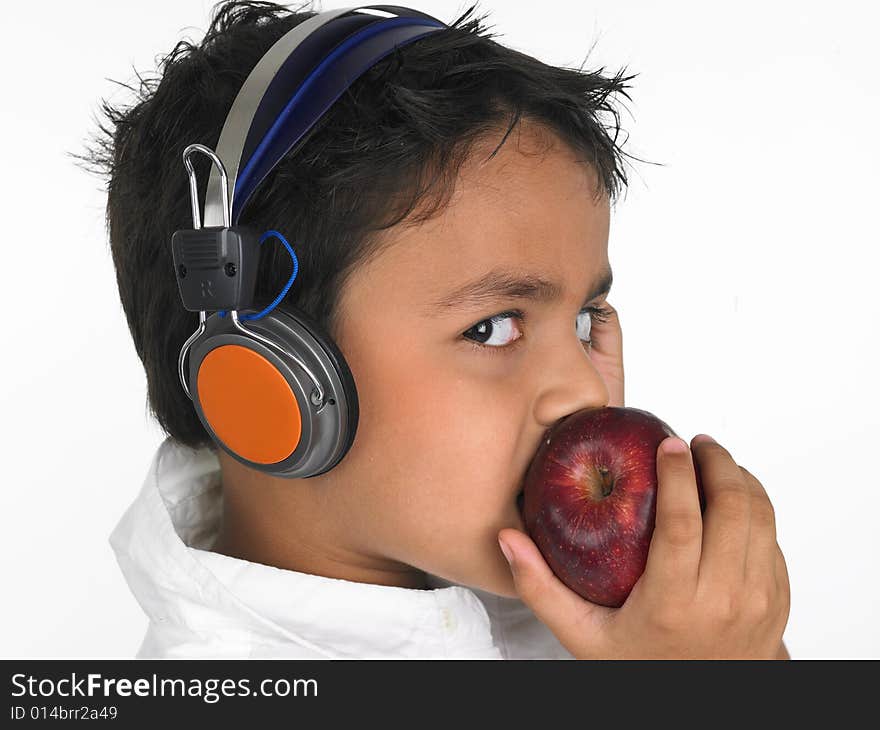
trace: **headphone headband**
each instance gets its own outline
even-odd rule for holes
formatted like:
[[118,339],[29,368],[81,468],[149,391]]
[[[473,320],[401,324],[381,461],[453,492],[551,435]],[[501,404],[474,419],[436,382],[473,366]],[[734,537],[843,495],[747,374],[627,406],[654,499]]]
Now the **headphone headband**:
[[[226,170],[229,184],[225,193],[217,167],[212,165],[205,201],[203,226],[223,226],[224,195],[228,194],[233,226],[237,223],[245,204],[258,185],[284,156],[312,127],[330,106],[368,69],[395,49],[448,26],[437,19],[413,9],[392,5],[368,5],[324,11],[300,23],[279,39],[264,55],[251,72],[237,95],[227,116],[215,151]],[[390,18],[355,12],[361,10],[376,10],[397,15]]]

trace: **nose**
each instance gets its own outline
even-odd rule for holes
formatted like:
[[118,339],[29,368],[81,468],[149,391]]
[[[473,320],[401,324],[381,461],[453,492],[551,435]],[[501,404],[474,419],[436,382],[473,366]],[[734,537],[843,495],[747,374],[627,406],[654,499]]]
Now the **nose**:
[[588,353],[588,346],[576,338],[566,338],[565,343],[553,348],[552,354],[543,359],[544,367],[540,376],[541,386],[535,404],[535,418],[543,427],[548,428],[561,418],[581,409],[607,406],[610,399],[610,392],[600,373],[593,363]]

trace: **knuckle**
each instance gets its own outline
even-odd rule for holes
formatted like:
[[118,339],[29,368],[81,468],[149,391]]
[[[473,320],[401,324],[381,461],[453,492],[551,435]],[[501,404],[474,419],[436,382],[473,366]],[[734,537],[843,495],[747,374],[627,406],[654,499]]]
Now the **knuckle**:
[[701,539],[702,527],[702,521],[699,515],[686,511],[674,511],[664,515],[658,530],[665,541],[677,547],[687,546]]
[[779,582],[781,588],[782,598],[786,607],[786,612],[790,608],[791,592],[790,582],[784,557],[780,551],[778,551],[779,572],[781,579]]
[[751,508],[752,520],[775,532],[776,524],[776,519],[775,510],[771,502],[763,496],[757,496],[753,501]]
[[663,634],[675,634],[679,632],[683,629],[683,617],[685,613],[676,606],[669,603],[664,603],[649,614],[648,621],[654,631]]
[[776,598],[773,590],[768,588],[754,591],[747,602],[746,607],[749,618],[755,621],[761,621],[773,615],[776,601]]
[[776,517],[775,509],[766,491],[760,481],[755,477],[744,467],[740,467],[752,496],[752,508],[757,518],[775,525]]
[[790,613],[791,606],[790,593],[787,588],[783,591],[779,606],[779,613],[781,621],[783,624],[787,623]]
[[726,592],[721,592],[713,598],[711,609],[711,614],[715,621],[723,625],[728,626],[734,623],[739,619],[741,610],[739,599],[734,594]]
[[729,477],[723,477],[716,480],[713,485],[714,489],[714,500],[716,509],[735,517],[740,517],[750,509],[750,496],[740,481]]
[[662,452],[658,459],[658,469],[661,489],[671,481],[676,481],[687,478],[688,472],[692,470],[687,460],[687,455],[677,454],[666,454]]
[[757,488],[762,490],[763,487],[758,479],[746,468],[738,464],[740,470],[745,478],[753,482]]
[[778,558],[779,565],[785,578],[785,582],[788,583],[788,575],[787,564],[783,553],[777,541],[776,546],[777,560]]

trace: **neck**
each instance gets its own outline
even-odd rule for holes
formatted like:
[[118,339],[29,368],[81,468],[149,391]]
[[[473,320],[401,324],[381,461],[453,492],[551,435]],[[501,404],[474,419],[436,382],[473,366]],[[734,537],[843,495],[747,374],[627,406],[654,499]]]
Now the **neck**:
[[316,484],[323,476],[310,479],[286,479],[268,476],[246,467],[218,448],[223,484],[223,507],[221,530],[211,550],[231,557],[293,571],[357,582],[416,589],[427,589],[424,572],[413,567],[366,551],[357,545],[357,537],[344,517],[352,511],[327,496],[345,492],[342,485]]

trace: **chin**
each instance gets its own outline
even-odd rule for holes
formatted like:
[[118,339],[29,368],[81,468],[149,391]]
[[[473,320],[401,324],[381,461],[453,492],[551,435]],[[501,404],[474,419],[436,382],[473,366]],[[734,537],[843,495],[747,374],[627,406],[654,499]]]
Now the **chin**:
[[501,526],[495,528],[494,533],[496,538],[493,551],[497,559],[498,570],[490,577],[489,585],[476,587],[492,594],[507,598],[519,599],[509,564],[505,558],[497,542],[497,535],[500,530],[506,528],[512,528],[527,534],[521,511],[522,507],[521,492],[511,504],[509,516]]
[[510,503],[508,513],[491,529],[493,540],[489,548],[492,557],[486,556],[487,560],[494,562],[494,567],[488,573],[482,570],[478,571],[482,580],[474,579],[472,575],[465,579],[457,579],[445,577],[437,573],[427,571],[431,578],[429,582],[429,586],[438,586],[459,585],[479,590],[506,598],[519,599],[509,564],[507,562],[497,542],[497,535],[501,529],[512,528],[527,534],[521,512],[521,504],[514,500]]

